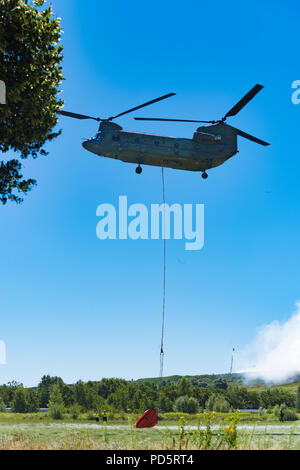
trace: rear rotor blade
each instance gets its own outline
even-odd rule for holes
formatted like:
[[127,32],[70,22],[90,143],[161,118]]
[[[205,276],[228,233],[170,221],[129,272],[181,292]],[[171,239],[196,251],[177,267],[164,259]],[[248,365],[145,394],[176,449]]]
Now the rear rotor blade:
[[257,84],[231,109],[229,110],[225,116],[224,115],[223,122],[227,117],[231,116],[235,116],[250,100],[254,98],[254,96],[264,87],[261,85]]
[[101,121],[101,119],[100,118],[90,117],[92,116],[83,115],[75,113],[64,111],[58,111],[58,114],[74,118],[79,119],[92,119],[97,121]]
[[178,122],[184,122],[201,123],[214,123],[217,121],[209,121],[191,120],[177,119],[159,118],[150,118],[136,117],[133,119],[137,120],[156,121],[168,121],[173,122],[171,121]]
[[143,104],[125,111],[115,116],[111,117],[108,119],[109,121],[117,118],[126,114],[142,108],[149,105],[165,99],[175,95],[175,93],[170,93],[155,99],[147,102]]
[[227,127],[232,127],[230,128],[235,129],[238,135],[255,142],[264,146],[266,146],[270,145],[270,144],[251,135],[234,127],[230,126]]

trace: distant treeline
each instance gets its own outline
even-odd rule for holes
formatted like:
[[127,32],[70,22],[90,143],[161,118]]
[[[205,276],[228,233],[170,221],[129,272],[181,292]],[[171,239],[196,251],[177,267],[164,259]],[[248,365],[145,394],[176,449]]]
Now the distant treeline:
[[114,378],[105,378],[99,381],[78,382],[73,385],[65,384],[61,378],[44,375],[36,388],[24,388],[22,384],[13,382],[0,386],[0,410],[3,411],[6,407],[11,408],[16,412],[34,412],[39,408],[52,407],[68,409],[74,407],[81,411],[96,411],[107,410],[125,412],[141,412],[151,407],[161,412],[180,411],[192,412],[192,413],[206,409],[225,412],[234,409],[270,409],[277,405],[285,404],[287,407],[296,408],[296,394],[281,388],[274,388],[264,389],[260,391],[252,390],[239,382],[239,378],[235,376],[235,381],[230,382],[222,376],[207,376],[206,380],[196,377],[172,379],[156,380],[145,379],[136,381],[130,381]]
[[[230,382],[244,383],[244,377],[242,374],[234,373],[230,374],[228,373],[226,374],[213,374],[195,375],[191,376],[187,375],[183,376],[179,375],[167,376],[162,379],[158,377],[150,378],[142,378],[137,380],[137,382],[148,383],[162,384],[167,385],[178,384],[182,378],[188,379],[194,385],[201,386],[205,387],[212,384],[217,380],[222,379],[229,383]],[[254,383],[260,385],[266,385],[262,380],[258,379],[259,380]]]

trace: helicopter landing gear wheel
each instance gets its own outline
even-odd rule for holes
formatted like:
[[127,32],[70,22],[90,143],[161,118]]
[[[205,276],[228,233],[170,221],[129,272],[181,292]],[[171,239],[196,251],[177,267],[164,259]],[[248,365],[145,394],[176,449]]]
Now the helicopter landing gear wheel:
[[142,169],[140,165],[136,168],[136,173],[139,174],[143,173],[142,172]]
[[208,177],[208,174],[204,171],[202,174],[202,178],[205,179],[209,178]]

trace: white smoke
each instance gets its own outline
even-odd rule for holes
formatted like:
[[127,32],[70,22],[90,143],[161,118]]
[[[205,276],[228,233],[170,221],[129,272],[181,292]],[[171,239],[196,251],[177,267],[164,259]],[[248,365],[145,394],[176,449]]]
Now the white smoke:
[[259,328],[256,338],[249,346],[244,349],[240,355],[239,362],[241,366],[239,372],[244,374],[248,379],[261,378],[266,382],[281,383],[300,373],[300,302],[296,302],[296,310],[287,322],[280,324],[277,320],[270,323]]

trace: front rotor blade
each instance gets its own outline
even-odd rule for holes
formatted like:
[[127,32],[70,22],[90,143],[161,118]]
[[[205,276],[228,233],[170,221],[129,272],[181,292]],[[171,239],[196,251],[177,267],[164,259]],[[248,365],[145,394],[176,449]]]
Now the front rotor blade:
[[254,96],[264,87],[261,85],[257,84],[231,109],[227,113],[224,117],[223,120],[230,116],[235,116],[250,100],[254,98]]
[[228,127],[232,127],[230,128],[235,129],[238,135],[255,142],[264,146],[266,146],[270,145],[270,144],[266,142],[240,130],[231,126]]
[[125,111],[115,116],[111,117],[108,119],[109,121],[119,117],[126,114],[142,108],[149,105],[165,99],[175,95],[175,93],[169,93],[169,94],[162,96],[153,100],[147,102],[143,104]]
[[90,117],[92,116],[83,115],[75,113],[64,111],[58,111],[58,114],[74,118],[79,119],[92,119],[97,121],[101,121],[101,119],[100,118]]
[[160,121],[183,122],[202,123],[214,123],[217,121],[209,121],[191,120],[176,119],[160,118],[150,118],[136,117],[133,119],[137,120],[156,121]]

